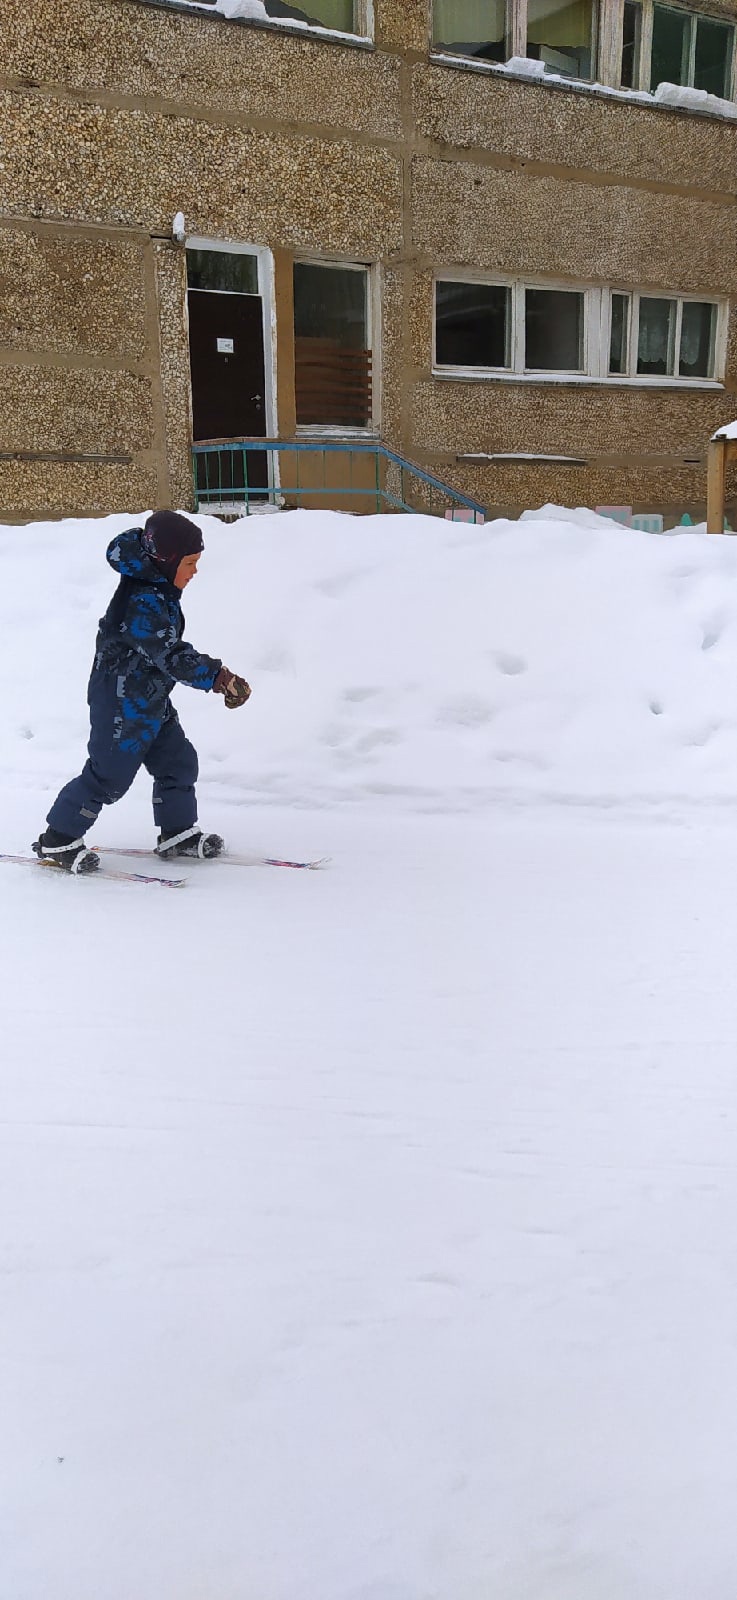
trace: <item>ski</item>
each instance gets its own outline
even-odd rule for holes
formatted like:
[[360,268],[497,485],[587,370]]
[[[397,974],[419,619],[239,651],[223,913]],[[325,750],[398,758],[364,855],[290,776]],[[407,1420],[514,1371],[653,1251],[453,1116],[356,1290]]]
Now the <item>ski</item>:
[[168,887],[180,887],[186,884],[186,878],[170,878],[154,874],[147,874],[116,869],[109,869],[101,866],[93,872],[73,874],[54,860],[18,854],[1,853],[0,862],[36,866],[62,873],[68,877],[87,878],[101,877],[118,881],[160,885]]
[[[331,858],[327,857],[308,861],[301,861],[260,856],[233,855],[226,852],[219,856],[205,859],[208,866],[216,863],[235,866],[248,867],[263,865],[303,870],[319,870],[325,867]],[[89,847],[103,854],[150,860],[158,855],[155,850],[106,846],[95,843]],[[172,857],[172,861],[182,861],[198,863],[201,857]]]

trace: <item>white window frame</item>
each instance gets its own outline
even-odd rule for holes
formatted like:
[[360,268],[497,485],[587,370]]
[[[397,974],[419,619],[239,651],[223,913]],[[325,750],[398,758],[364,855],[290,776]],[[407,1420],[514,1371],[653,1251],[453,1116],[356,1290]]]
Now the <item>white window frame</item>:
[[[737,76],[737,26],[734,18],[692,7],[678,4],[678,0],[635,0],[640,9],[639,36],[637,40],[633,76],[632,91],[651,93],[650,85],[654,13],[655,3],[666,9],[679,12],[691,20],[689,48],[688,82],[681,87],[693,87],[695,64],[697,22],[701,19],[723,23],[732,28],[732,47],[728,64],[728,80],[725,99],[734,99]],[[621,53],[618,79],[621,83]]]
[[[435,274],[433,289],[432,372],[438,376],[488,377],[530,381],[581,381],[587,379],[591,360],[591,320],[589,300],[590,291],[582,285],[529,277],[520,280],[499,276],[491,277],[472,273],[443,271]],[[437,364],[437,327],[435,286],[442,282],[491,285],[511,289],[511,327],[509,337],[510,365],[503,367],[453,367]],[[525,291],[539,289],[578,294],[583,297],[583,367],[577,371],[552,371],[525,367]]]
[[[606,386],[719,390],[723,388],[730,303],[714,294],[679,294],[675,291],[655,289],[637,290],[616,283],[606,287],[528,276],[522,279],[449,268],[435,272],[433,287],[432,344],[432,376],[442,379],[538,383],[543,384],[602,384]],[[437,359],[437,329],[435,285],[440,282],[496,285],[511,289],[510,367],[439,366]],[[690,302],[713,304],[717,309],[714,345],[714,377],[704,378],[639,374],[636,370],[639,323],[639,300],[645,298],[669,299],[677,302],[675,339],[679,351],[683,303]],[[584,296],[583,372],[550,371],[524,368],[524,293],[526,289],[543,289],[578,293]],[[630,324],[628,332],[628,371],[624,374],[609,374],[612,303],[612,293],[627,295],[630,301]]]
[[[674,292],[655,290],[644,291],[616,288],[602,292],[602,350],[608,370],[611,336],[612,294],[626,295],[629,301],[629,323],[627,341],[627,371],[623,374],[606,374],[607,381],[615,384],[632,383],[667,386],[707,387],[722,386],[727,335],[728,305],[714,296],[693,294],[679,295]],[[650,299],[673,300],[677,306],[674,334],[674,367],[679,364],[683,309],[684,305],[690,303],[713,305],[716,309],[714,337],[714,376],[707,378],[682,377],[677,373],[660,377],[654,375],[637,373],[639,337],[639,312],[641,301]]]
[[344,42],[357,41],[363,44],[374,42],[374,0],[353,0],[358,18],[358,27],[349,32],[329,28],[321,25],[302,22],[297,19],[283,18],[238,17],[229,19],[215,9],[214,4],[208,4],[203,0],[177,0],[177,5],[205,14],[219,16],[224,21],[234,21],[240,24],[257,28],[265,27],[330,39],[337,39]]
[[319,424],[296,424],[296,435],[308,437],[345,438],[367,439],[378,435],[380,431],[380,342],[378,336],[381,325],[379,284],[376,264],[338,258],[300,253],[294,257],[293,265],[308,265],[366,273],[367,282],[366,301],[366,319],[367,347],[371,353],[371,417],[365,427],[353,428],[339,425]]
[[[527,53],[528,0],[505,0],[505,53],[507,62],[514,57],[525,58]],[[591,74],[586,79],[558,68],[549,68],[549,76],[567,78],[574,84],[596,82],[601,31],[601,10],[608,0],[593,0],[591,52]],[[441,44],[434,41],[434,0],[430,2],[430,55],[450,60],[468,63],[477,69],[499,70],[504,68],[505,63],[489,61],[461,54],[455,54]]]

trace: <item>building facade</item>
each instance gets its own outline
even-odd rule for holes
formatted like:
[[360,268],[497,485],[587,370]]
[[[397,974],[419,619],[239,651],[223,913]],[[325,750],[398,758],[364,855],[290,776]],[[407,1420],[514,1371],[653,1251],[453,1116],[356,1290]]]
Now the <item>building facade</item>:
[[736,0],[715,0],[699,10],[648,0],[148,0],[3,0],[0,30],[0,519],[9,520],[194,503],[191,441],[212,438],[378,438],[499,513],[547,501],[704,514],[706,441],[737,413]]

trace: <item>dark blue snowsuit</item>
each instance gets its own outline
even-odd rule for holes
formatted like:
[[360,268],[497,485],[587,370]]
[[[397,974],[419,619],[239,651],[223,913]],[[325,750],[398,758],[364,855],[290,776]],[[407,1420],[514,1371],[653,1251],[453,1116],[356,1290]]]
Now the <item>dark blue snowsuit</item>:
[[165,833],[181,832],[197,823],[195,784],[199,772],[196,752],[184,733],[169,696],[176,681],[210,692],[223,662],[199,653],[182,639],[184,624],[179,592],[141,547],[141,528],[132,528],[110,543],[106,558],[122,580],[99,626],[95,657],[88,688],[91,728],[87,761],[81,774],[62,789],[48,815],[48,826],[73,839],[83,836],[104,805],[117,801],[128,789],[142,765],[153,778],[154,818],[158,828]]

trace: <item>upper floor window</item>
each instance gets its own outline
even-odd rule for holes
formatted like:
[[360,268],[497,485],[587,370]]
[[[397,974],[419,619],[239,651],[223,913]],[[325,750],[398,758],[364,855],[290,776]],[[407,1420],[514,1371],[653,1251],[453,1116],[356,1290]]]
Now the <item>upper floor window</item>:
[[[368,0],[305,0],[301,3],[289,3],[285,0],[250,0],[242,14],[252,20],[292,21],[303,25],[365,37],[368,32]],[[198,0],[202,4],[216,5],[218,0]],[[238,15],[237,11],[233,10],[231,15]]]
[[730,98],[733,91],[734,26],[721,19],[649,0],[625,0],[624,13],[621,82],[623,87],[653,91],[662,83],[695,88],[724,99]]
[[433,43],[435,47],[457,54],[499,62],[507,61],[510,52],[507,47],[509,31],[507,20],[507,0],[443,0],[433,0]]
[[607,381],[626,380],[685,382],[716,381],[723,366],[726,318],[720,302],[597,288],[575,288],[535,283],[438,279],[435,288],[435,324],[434,365],[437,370],[516,376],[566,375]]
[[513,55],[523,53],[529,58],[539,60],[552,72],[587,79],[592,78],[595,22],[594,0],[433,0],[433,43],[435,48],[482,60],[505,62]]
[[593,77],[594,11],[593,0],[536,0],[527,0],[526,56],[531,59],[539,59],[553,72],[584,79]]

